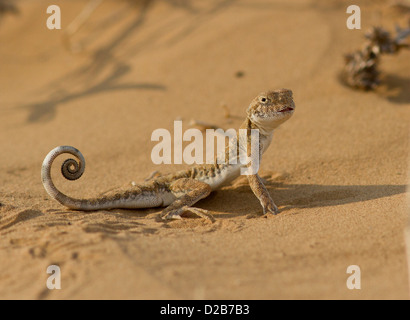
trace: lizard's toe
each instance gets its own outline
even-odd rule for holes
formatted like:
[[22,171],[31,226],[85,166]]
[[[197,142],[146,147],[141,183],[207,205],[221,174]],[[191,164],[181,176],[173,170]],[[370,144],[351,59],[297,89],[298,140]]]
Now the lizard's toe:
[[169,220],[181,220],[182,218],[180,214],[169,214],[164,218],[162,219]]
[[165,209],[160,214],[161,219],[163,220],[167,220],[182,219],[181,214],[184,211],[180,209],[174,210],[169,211]]
[[177,210],[168,211],[168,213],[165,209],[160,215],[161,219],[164,220],[177,220],[182,219],[182,215],[187,212],[190,212],[194,214],[199,217],[203,218],[212,222],[216,222],[213,216],[206,210],[192,207],[184,206],[183,207]]
[[269,214],[277,215],[279,212],[279,210],[277,206],[273,203],[270,203],[265,206],[263,206],[263,213],[264,215]]

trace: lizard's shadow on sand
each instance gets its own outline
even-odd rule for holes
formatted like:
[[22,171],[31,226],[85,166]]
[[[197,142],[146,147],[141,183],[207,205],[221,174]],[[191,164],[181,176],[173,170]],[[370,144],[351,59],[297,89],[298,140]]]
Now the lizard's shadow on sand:
[[[289,184],[274,182],[268,182],[266,186],[275,202],[282,213],[292,209],[314,208],[319,207],[335,206],[378,199],[404,193],[406,192],[406,185],[328,185],[306,184]],[[236,186],[224,188],[214,192],[207,198],[198,203],[198,207],[213,211],[216,218],[232,218],[232,217],[250,214],[262,214],[262,209],[259,202],[256,198],[247,184],[241,184]],[[215,212],[223,212],[223,214],[219,214]],[[251,206],[252,211],[248,210]]]
[[[331,185],[305,184],[291,184],[280,182],[268,181],[265,184],[273,199],[279,208],[280,212],[285,212],[294,209],[314,208],[332,206],[337,206],[351,203],[362,202],[391,196],[404,193],[406,192],[406,185]],[[262,209],[258,200],[255,196],[247,183],[246,178],[232,185],[213,192],[206,198],[195,204],[194,207],[205,209],[210,211],[215,218],[231,218],[252,215],[258,215],[262,214]],[[119,215],[125,218],[156,216],[163,208],[145,209],[137,210],[115,209],[111,214]]]
[[[268,181],[265,185],[282,214],[290,210],[294,214],[304,213],[303,208],[311,208],[330,207],[353,203],[359,203],[405,193],[407,185],[329,185],[307,184],[291,184]],[[259,202],[244,179],[238,183],[213,192],[208,197],[193,205],[196,207],[209,210],[216,219],[229,219],[237,217],[250,218],[262,215],[262,209]],[[153,218],[158,222],[162,221],[158,215],[164,208],[152,208],[148,209],[131,210],[123,209],[106,210],[102,212],[84,213],[80,219],[90,219],[89,223],[85,223],[84,232],[103,232],[116,234],[120,231],[127,230],[132,233],[155,233],[158,229],[145,226],[143,228],[140,222],[135,222],[135,219]],[[115,217],[115,222],[97,221],[106,215]],[[48,211],[63,214],[73,214],[73,211],[50,210]],[[195,220],[201,221],[201,218],[189,216]]]

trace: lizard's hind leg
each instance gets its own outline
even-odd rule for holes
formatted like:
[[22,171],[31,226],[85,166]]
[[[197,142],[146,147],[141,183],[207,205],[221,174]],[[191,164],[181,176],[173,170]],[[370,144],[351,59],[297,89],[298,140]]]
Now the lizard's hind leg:
[[177,180],[170,185],[170,189],[173,194],[178,198],[161,212],[161,218],[166,219],[181,219],[183,213],[187,212],[191,212],[201,217],[209,220],[213,222],[216,221],[211,214],[206,210],[198,208],[192,207],[191,206],[200,200],[207,197],[211,192],[211,188],[208,184],[192,179],[186,178],[182,178]]

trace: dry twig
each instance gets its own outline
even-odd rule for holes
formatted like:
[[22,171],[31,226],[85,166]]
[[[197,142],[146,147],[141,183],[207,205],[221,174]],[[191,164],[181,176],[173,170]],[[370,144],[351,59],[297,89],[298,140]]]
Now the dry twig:
[[394,37],[387,31],[380,27],[373,27],[365,36],[367,39],[362,49],[350,54],[345,55],[345,66],[343,72],[343,80],[351,87],[364,90],[373,90],[380,84],[378,67],[380,62],[380,56],[383,54],[394,54],[399,52],[403,48],[409,48],[409,44],[405,42],[406,38],[410,36],[410,27],[402,30],[400,27],[396,27],[396,36]]

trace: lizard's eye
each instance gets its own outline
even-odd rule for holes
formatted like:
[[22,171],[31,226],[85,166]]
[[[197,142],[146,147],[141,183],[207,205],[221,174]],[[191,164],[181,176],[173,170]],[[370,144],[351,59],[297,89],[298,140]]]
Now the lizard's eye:
[[265,97],[260,97],[259,101],[260,99],[260,103],[261,102],[265,103],[266,102],[269,100]]

